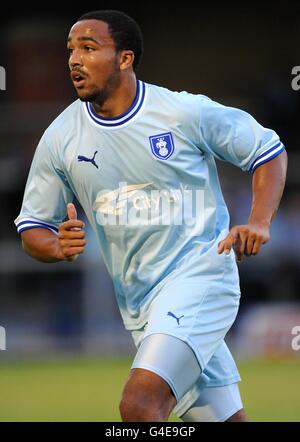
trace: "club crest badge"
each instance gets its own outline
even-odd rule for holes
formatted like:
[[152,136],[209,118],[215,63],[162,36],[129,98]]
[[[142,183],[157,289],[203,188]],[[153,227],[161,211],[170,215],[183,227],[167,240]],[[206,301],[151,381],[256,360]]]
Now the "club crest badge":
[[166,160],[170,158],[174,151],[174,145],[173,138],[171,132],[167,132],[169,133],[165,133],[154,136],[149,137],[151,149],[154,156],[159,159],[162,160]]

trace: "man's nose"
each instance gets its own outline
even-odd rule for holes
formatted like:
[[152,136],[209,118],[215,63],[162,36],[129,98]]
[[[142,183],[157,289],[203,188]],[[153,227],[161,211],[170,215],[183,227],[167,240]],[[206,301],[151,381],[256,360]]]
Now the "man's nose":
[[70,68],[74,68],[76,66],[82,66],[82,59],[80,54],[79,51],[73,50],[72,53],[69,58],[69,64]]

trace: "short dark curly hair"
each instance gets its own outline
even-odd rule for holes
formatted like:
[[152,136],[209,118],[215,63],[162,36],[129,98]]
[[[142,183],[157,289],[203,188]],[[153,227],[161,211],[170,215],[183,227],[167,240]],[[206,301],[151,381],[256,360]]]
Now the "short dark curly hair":
[[143,38],[141,30],[138,24],[130,17],[121,11],[113,10],[101,10],[97,11],[88,12],[81,16],[77,21],[90,20],[94,19],[102,21],[108,24],[108,28],[111,36],[114,41],[117,51],[122,50],[132,50],[134,54],[133,68],[135,72],[138,70],[143,52]]

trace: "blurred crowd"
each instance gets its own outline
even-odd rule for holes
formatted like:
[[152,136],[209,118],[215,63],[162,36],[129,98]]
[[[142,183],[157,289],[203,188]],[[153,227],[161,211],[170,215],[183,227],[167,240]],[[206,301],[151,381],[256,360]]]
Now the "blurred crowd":
[[[121,321],[113,297],[111,284],[103,266],[100,255],[91,246],[82,260],[74,265],[44,266],[33,262],[23,253],[13,222],[19,211],[27,175],[35,148],[43,132],[53,119],[76,97],[69,80],[67,64],[66,37],[74,17],[61,16],[54,21],[27,19],[8,23],[3,30],[5,37],[1,44],[2,64],[7,72],[7,91],[0,91],[0,211],[0,292],[1,296],[0,323],[11,327],[20,340],[34,335],[38,346],[38,336],[65,336],[64,346],[68,338],[80,337],[84,333],[105,332],[110,346],[109,335],[120,327]],[[297,62],[291,43],[297,32],[297,17],[290,16],[281,26],[281,32],[285,31],[289,46],[278,40],[278,28],[276,20],[268,20],[268,15],[257,18],[256,33],[245,27],[246,19],[242,12],[237,21],[232,18],[235,28],[222,21],[222,17],[199,17],[200,24],[190,15],[189,27],[184,26],[184,36],[178,37],[179,15],[168,21],[168,33],[164,25],[168,14],[157,17],[155,26],[140,12],[138,17],[145,36],[145,59],[139,75],[144,81],[158,83],[171,89],[184,89],[196,93],[202,93],[224,104],[240,107],[249,112],[265,126],[272,128],[278,132],[289,153],[289,172],[283,200],[271,230],[271,240],[257,257],[248,259],[239,265],[241,277],[242,308],[255,301],[299,301],[300,273],[300,235],[299,230],[300,208],[300,157],[298,149],[298,119],[300,108],[300,93],[291,89],[291,69]],[[231,215],[231,224],[246,222],[251,202],[251,176],[220,162],[218,166],[225,198]],[[87,262],[102,271],[91,274],[92,280],[86,277]],[[274,66],[269,63],[280,58],[281,63]],[[175,59],[179,53],[182,60]]]

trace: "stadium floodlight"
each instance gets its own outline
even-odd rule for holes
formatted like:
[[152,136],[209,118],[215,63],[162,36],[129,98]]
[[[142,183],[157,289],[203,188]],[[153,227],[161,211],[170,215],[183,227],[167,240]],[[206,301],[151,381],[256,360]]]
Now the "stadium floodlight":
[[4,67],[0,66],[0,90],[6,90],[6,72]]
[[6,332],[4,327],[0,326],[0,351],[2,350],[6,350]]

